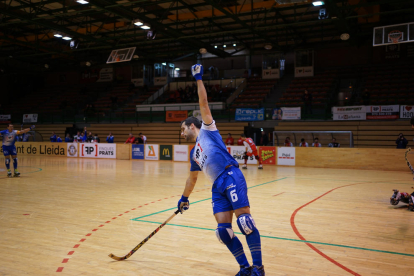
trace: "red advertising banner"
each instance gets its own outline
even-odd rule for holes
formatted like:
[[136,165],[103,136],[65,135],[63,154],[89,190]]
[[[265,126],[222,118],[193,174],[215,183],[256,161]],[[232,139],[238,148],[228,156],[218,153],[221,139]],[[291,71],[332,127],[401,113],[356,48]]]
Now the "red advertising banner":
[[184,120],[188,117],[188,111],[166,111],[166,122],[180,122]]
[[274,147],[264,146],[260,146],[259,149],[259,155],[261,159],[263,164],[276,164],[276,148]]

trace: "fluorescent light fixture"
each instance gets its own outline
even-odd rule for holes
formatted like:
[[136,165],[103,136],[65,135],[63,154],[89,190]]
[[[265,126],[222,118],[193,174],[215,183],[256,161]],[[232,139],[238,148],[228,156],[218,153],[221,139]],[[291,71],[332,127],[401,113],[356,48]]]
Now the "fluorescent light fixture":
[[144,24],[140,27],[143,29],[150,29],[151,28],[149,24]]
[[181,69],[177,67],[176,66],[175,71],[179,71]]
[[166,64],[166,62],[164,62],[161,64],[165,66]]
[[82,4],[89,4],[89,2],[85,0],[78,0],[75,2]]
[[233,43],[233,46],[236,47],[238,45],[235,43]]
[[53,37],[62,38],[62,35],[57,33],[53,35],[55,36]]
[[217,48],[217,45],[215,45],[214,48]]
[[63,36],[65,37],[62,37],[62,39],[67,40],[71,40],[72,38],[67,36]]
[[226,48],[226,44],[225,45],[224,43],[223,48]]
[[324,2],[322,1],[315,1],[311,4],[313,4],[313,6],[319,6],[324,5]]
[[137,26],[142,26],[144,24],[143,21],[139,20],[135,20],[134,19],[133,24]]

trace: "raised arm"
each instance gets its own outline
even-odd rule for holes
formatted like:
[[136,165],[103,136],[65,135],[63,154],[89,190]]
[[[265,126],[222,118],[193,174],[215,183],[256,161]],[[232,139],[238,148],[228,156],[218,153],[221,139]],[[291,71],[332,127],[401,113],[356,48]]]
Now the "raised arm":
[[34,129],[36,127],[34,125],[29,128],[23,130],[17,131],[17,135],[23,134],[28,132]]
[[203,70],[203,66],[199,64],[197,64],[192,66],[192,74],[196,80],[197,84],[198,93],[200,110],[201,112],[203,122],[208,125],[212,123],[213,119],[211,113],[208,103],[207,93],[204,84],[202,80]]

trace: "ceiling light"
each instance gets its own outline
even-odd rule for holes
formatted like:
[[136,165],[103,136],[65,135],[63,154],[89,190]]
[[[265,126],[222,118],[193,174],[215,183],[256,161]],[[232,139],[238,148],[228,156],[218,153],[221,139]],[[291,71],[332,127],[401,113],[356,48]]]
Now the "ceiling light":
[[55,32],[54,35],[54,37],[61,38],[62,38],[62,34],[61,34],[57,32]]
[[89,67],[91,66],[91,63],[88,61],[84,64]]
[[133,57],[134,59],[138,59],[140,57],[138,55],[134,55]]
[[75,2],[82,4],[88,4],[89,2],[85,0],[78,0]]
[[215,45],[214,48],[217,48],[217,45]]
[[50,67],[48,66],[50,65],[46,64],[43,66],[47,69]]
[[62,39],[67,40],[71,40],[72,38],[67,36],[63,36],[65,37],[62,37]]
[[178,71],[181,69],[177,67],[176,66],[175,70]]
[[139,20],[135,20],[134,19],[133,24],[137,26],[142,26],[144,24],[143,21]]
[[233,43],[233,46],[236,47],[237,46],[236,43]]
[[224,43],[223,48],[226,48],[226,44],[225,45]]
[[263,47],[267,50],[268,50],[272,49],[272,45],[268,44],[267,44]]
[[201,54],[206,54],[207,52],[208,51],[204,48],[200,48],[199,51]]
[[324,5],[324,2],[322,1],[315,1],[311,4],[313,4],[313,6],[319,6]]
[[143,29],[150,29],[151,28],[149,24],[144,24],[140,27]]
[[163,62],[162,65],[166,66],[166,62]]

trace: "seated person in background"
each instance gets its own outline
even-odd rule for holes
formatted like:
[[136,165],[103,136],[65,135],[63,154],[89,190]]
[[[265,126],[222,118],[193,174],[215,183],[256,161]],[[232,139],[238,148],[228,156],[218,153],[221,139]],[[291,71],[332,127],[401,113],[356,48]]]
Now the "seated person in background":
[[114,137],[111,132],[110,134],[109,132],[109,134],[106,139],[106,142],[109,143],[114,143]]
[[94,142],[96,143],[100,143],[100,139],[98,135],[99,134],[95,134],[94,138]]
[[57,137],[56,142],[62,142],[62,140],[58,134]]
[[291,142],[290,141],[290,137],[286,137],[284,145],[286,147],[293,147],[293,143]]
[[87,142],[91,143],[92,142],[94,141],[94,137],[91,132],[89,132],[87,138]]
[[340,144],[336,142],[336,140],[337,139],[333,138],[331,143],[328,144],[328,147],[340,147]]
[[23,134],[22,142],[23,141],[24,142],[28,142],[29,138],[31,135],[32,134],[27,133]]
[[124,144],[129,144],[127,143],[132,144],[133,144],[135,140],[135,138],[131,132],[129,135],[129,137]]
[[57,138],[55,132],[52,132],[52,135],[50,137],[50,141],[52,142],[56,142],[57,140]]
[[142,141],[143,144],[146,144],[147,143],[147,139],[146,136],[145,136],[141,133],[139,133],[139,136]]
[[397,147],[397,149],[405,149],[408,143],[407,139],[404,137],[403,133],[400,133],[399,136],[396,141]]
[[301,144],[300,142],[299,147],[309,147],[307,142],[306,142],[304,138],[301,139]]
[[65,142],[72,142],[73,140],[70,136],[70,134],[68,133],[65,138]]
[[228,138],[226,140],[226,145],[233,145],[234,144],[234,140],[231,135],[231,133],[228,133]]
[[84,127],[84,132],[81,133],[78,131],[76,136],[74,138],[74,142],[82,143],[86,141],[87,141],[87,134],[86,127]]
[[312,147],[321,147],[321,144],[319,142],[317,137],[314,138],[314,143],[312,143]]

